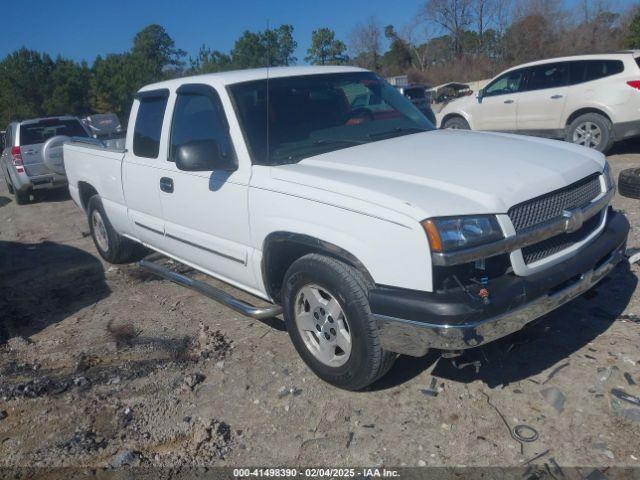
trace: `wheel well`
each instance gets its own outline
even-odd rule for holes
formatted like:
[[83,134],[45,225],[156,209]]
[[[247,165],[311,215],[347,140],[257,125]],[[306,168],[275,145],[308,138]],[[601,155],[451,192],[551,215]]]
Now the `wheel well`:
[[588,107],[590,108],[583,108],[576,111],[571,114],[568,118],[565,127],[568,127],[575,119],[584,114],[593,113],[598,114],[604,116],[610,123],[612,119],[603,111],[596,108]]
[[93,196],[98,194],[95,188],[91,185],[85,182],[78,182],[78,188],[82,207],[86,212],[89,200]]
[[448,120],[455,118],[459,118],[465,120],[466,122],[466,120],[462,115],[455,113],[449,113],[451,114],[447,114],[441,121],[440,127],[442,128]]
[[285,275],[290,266],[298,259],[308,254],[317,253],[332,257],[344,262],[359,270],[367,280],[373,283],[373,279],[362,263],[354,256],[345,250],[337,246],[310,236],[285,232],[274,232],[267,237],[264,242],[262,265],[262,274],[265,287],[270,297],[278,304],[281,300],[281,292]]

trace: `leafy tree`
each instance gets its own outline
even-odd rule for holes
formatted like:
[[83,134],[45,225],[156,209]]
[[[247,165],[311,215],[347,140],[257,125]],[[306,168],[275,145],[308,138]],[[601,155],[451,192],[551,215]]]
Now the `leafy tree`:
[[328,28],[321,28],[312,32],[312,37],[311,46],[307,51],[306,61],[312,64],[319,65],[341,65],[347,63],[350,58],[346,54],[347,47],[342,41],[335,39],[335,32]]
[[90,112],[89,98],[90,76],[90,71],[85,61],[80,64],[73,61],[58,57],[53,65],[49,80],[51,89],[48,98],[45,99],[43,107],[47,114],[65,114],[82,115]]
[[282,25],[276,29],[270,29],[260,32],[245,31],[241,37],[235,42],[234,47],[231,52],[231,60],[234,68],[244,69],[245,68],[255,68],[268,66],[284,66],[293,64],[297,61],[293,54],[297,47],[297,43],[293,38],[293,26],[289,25]]
[[203,45],[200,49],[198,55],[195,59],[191,58],[189,73],[195,74],[206,73],[211,73],[233,69],[232,61],[230,56],[216,50],[212,50]]
[[382,63],[385,69],[385,73],[393,75],[403,73],[412,66],[413,57],[409,45],[402,39],[398,35],[395,31],[393,25],[387,25],[384,30],[385,37],[391,41],[388,51],[382,56]]
[[636,49],[640,48],[640,9],[637,9],[635,14],[628,28],[628,32],[624,42],[626,48],[632,48]]
[[151,24],[136,34],[133,41],[133,46],[131,50],[131,60],[136,63],[143,83],[148,83],[160,80],[167,77],[176,76],[180,73],[184,63],[182,59],[186,54],[183,50],[176,49],[174,40],[170,37],[162,26],[155,24]]

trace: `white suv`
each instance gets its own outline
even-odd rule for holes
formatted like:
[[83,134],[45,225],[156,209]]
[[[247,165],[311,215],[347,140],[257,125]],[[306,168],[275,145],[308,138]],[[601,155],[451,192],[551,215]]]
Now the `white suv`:
[[451,128],[510,132],[561,139],[606,152],[614,142],[640,135],[640,51],[629,51],[612,54],[585,55],[544,60],[514,67],[502,73],[489,82],[475,97],[464,97],[449,103],[438,115],[438,125],[443,128]]

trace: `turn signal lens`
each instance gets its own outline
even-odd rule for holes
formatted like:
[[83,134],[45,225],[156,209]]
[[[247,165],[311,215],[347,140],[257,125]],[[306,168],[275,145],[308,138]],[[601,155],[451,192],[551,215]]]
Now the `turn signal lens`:
[[432,252],[442,252],[442,244],[438,230],[433,220],[428,219],[421,223],[426,233]]

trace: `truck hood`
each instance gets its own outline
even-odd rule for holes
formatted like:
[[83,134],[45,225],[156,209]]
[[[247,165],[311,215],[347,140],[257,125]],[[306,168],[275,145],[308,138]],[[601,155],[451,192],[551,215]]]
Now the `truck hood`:
[[603,169],[605,161],[603,154],[568,143],[515,135],[457,130],[434,130],[343,149],[311,157],[296,164],[274,167],[271,171],[272,180],[304,187],[305,195],[322,202],[330,192],[333,204],[336,198],[348,197],[409,216],[417,220],[438,216],[492,213],[506,213],[511,206],[568,185]]

